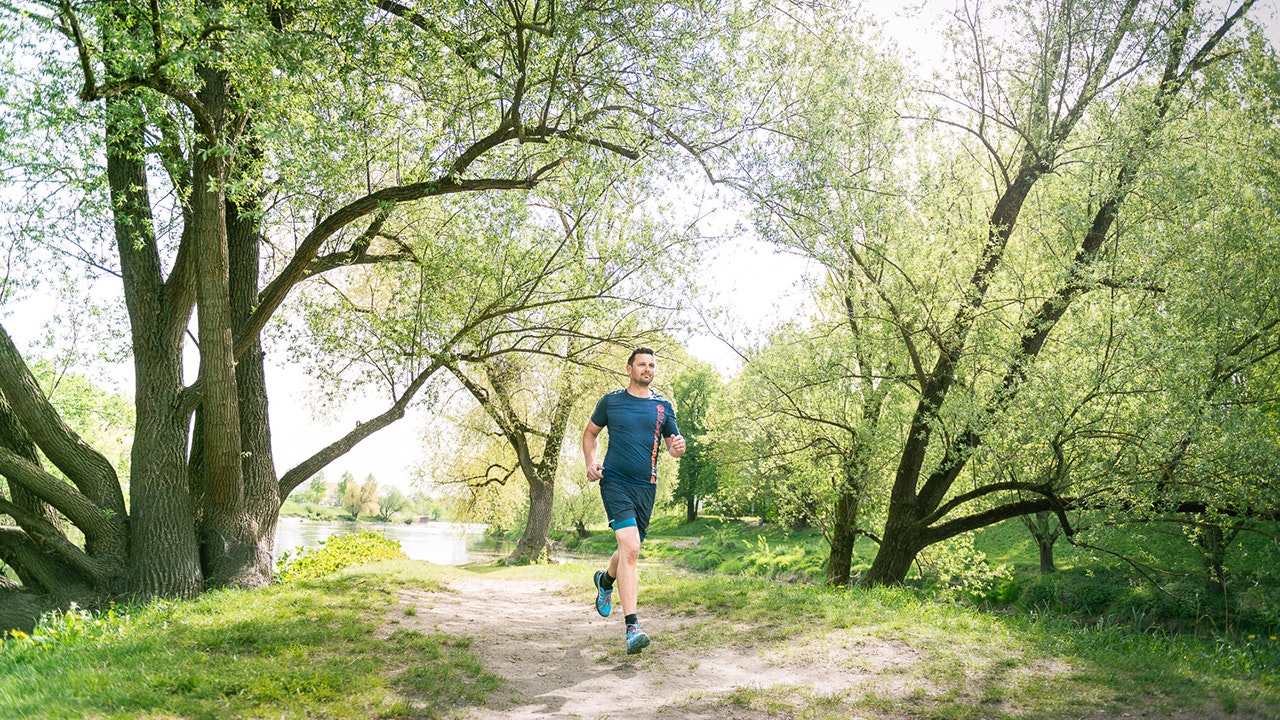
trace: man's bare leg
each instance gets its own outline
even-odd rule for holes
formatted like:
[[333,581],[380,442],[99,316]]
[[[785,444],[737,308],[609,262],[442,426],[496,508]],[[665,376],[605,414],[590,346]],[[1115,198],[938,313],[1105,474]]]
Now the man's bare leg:
[[609,574],[614,577],[624,615],[632,615],[637,612],[638,596],[638,574],[637,567],[639,550],[641,545],[638,528],[632,526],[616,530],[615,535],[618,548],[610,559],[608,570]]

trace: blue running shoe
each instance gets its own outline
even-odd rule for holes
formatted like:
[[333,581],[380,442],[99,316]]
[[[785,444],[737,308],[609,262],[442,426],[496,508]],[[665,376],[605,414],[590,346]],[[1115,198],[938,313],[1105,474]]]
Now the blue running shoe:
[[611,612],[611,605],[612,589],[607,590],[602,587],[602,579],[604,578],[606,571],[600,570],[594,574],[594,584],[597,590],[597,597],[595,602],[595,606],[599,614],[603,617],[608,617]]
[[638,654],[646,647],[650,644],[650,638],[637,624],[628,624],[626,630],[627,655]]

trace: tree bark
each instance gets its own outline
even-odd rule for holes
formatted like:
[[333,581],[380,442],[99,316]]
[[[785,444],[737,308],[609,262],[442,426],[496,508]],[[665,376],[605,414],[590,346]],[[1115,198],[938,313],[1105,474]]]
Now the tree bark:
[[826,579],[827,586],[849,586],[851,572],[852,552],[857,536],[859,505],[857,490],[846,486],[840,489],[835,506]]
[[33,630],[41,614],[57,607],[57,602],[49,597],[22,587],[10,585],[0,577],[0,629],[8,630],[13,629],[29,633]]
[[1048,511],[1043,511],[1024,516],[1022,520],[1035,541],[1039,552],[1039,568],[1042,575],[1050,574],[1057,571],[1054,559],[1054,546],[1060,533],[1060,529]]
[[548,561],[548,544],[554,501],[554,481],[537,477],[528,479],[530,507],[524,532],[515,547],[505,560],[509,564],[530,564]]
[[[223,146],[223,137],[200,137],[193,155],[193,185],[190,200],[191,238],[196,250],[197,282],[197,320],[200,355],[200,406],[204,417],[203,450],[208,482],[201,539],[201,560],[209,587],[260,585],[257,575],[245,572],[257,554],[256,537],[245,512],[245,493],[237,384],[230,309],[228,240],[225,207],[225,184],[229,174],[228,147]],[[228,100],[228,84],[224,74],[202,65],[197,71],[204,83],[198,96],[218,128],[224,127]]]
[[[0,447],[5,448],[35,464],[40,462],[38,452],[35,445],[20,424],[2,394],[0,394]],[[19,484],[10,482],[8,486],[10,495],[17,507],[40,516],[53,525],[57,525],[59,521],[57,514],[52,507]]]
[[1043,575],[1051,574],[1057,571],[1054,558],[1054,548],[1055,540],[1050,538],[1035,537],[1039,553],[1039,572]]
[[[272,454],[265,369],[265,354],[256,336],[247,351],[236,361],[236,383],[238,398],[246,511],[253,536],[251,545],[257,549],[257,553],[246,553],[245,558],[251,565],[240,570],[247,584],[262,585],[270,582],[272,574],[271,556],[282,497]],[[227,219],[229,246],[229,290],[233,329],[237,338],[248,323],[258,296],[261,239],[260,228],[260,209],[255,198],[227,202]],[[246,143],[251,155],[257,155],[256,144],[251,137]],[[251,157],[243,165],[253,168],[257,166],[257,157]]]
[[204,588],[194,521],[186,479],[187,413],[181,408],[183,334],[194,302],[193,275],[190,271],[191,254],[180,252],[168,282],[164,280],[153,228],[143,152],[143,118],[139,102],[126,96],[107,100],[107,168],[126,305],[129,313],[135,376],[135,439],[131,450],[129,568],[124,590],[131,595],[193,597]]
[[888,585],[899,585],[903,583],[917,555],[928,544],[922,540],[924,533],[924,528],[913,524],[901,525],[903,515],[910,517],[909,513],[899,513],[890,517],[879,549],[871,566],[860,584],[865,586]]

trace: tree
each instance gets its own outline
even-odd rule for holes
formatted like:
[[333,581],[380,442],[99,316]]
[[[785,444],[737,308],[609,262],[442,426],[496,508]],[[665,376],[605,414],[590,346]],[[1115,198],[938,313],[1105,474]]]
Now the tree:
[[871,375],[869,358],[853,341],[857,323],[839,314],[834,324],[819,322],[805,330],[785,326],[772,333],[763,347],[748,354],[742,374],[734,380],[732,399],[718,407],[713,423],[718,441],[739,446],[729,452],[741,461],[751,461],[757,483],[768,485],[781,514],[822,528],[830,546],[826,581],[835,587],[849,584],[853,545],[859,536],[870,534],[865,526],[868,506],[883,488],[882,478],[886,452],[878,433],[890,384]]
[[341,507],[345,503],[345,499],[351,489],[357,485],[354,475],[348,470],[343,472],[335,488],[335,503]]
[[[54,146],[71,149],[70,138],[97,137],[98,149],[65,159],[90,202],[69,204],[102,211],[95,219],[114,227],[114,252],[93,256],[75,235],[76,223],[49,224],[45,241],[119,276],[127,309],[135,374],[137,418],[128,504],[110,462],[73,435],[37,387],[8,332],[0,332],[0,389],[7,402],[5,417],[25,433],[0,449],[0,475],[68,519],[86,536],[81,546],[26,509],[3,507],[21,529],[0,538],[0,554],[24,584],[1,593],[34,593],[46,603],[77,599],[84,603],[119,593],[189,597],[212,585],[254,586],[269,581],[271,543],[281,498],[357,442],[396,419],[441,364],[430,362],[403,384],[391,409],[278,476],[270,452],[261,332],[302,282],[374,263],[413,263],[424,258],[389,232],[398,210],[407,210],[402,230],[415,225],[408,209],[455,196],[527,190],[555,179],[581,160],[606,153],[631,159],[674,138],[691,147],[704,140],[696,129],[681,137],[684,98],[697,96],[700,34],[716,18],[695,8],[676,13],[588,5],[568,9],[541,2],[485,7],[464,3],[328,2],[304,8],[222,2],[197,6],[108,2],[85,6],[37,1],[4,8],[4,19],[44,38],[34,77],[4,101],[40,108],[63,123]],[[58,163],[38,162],[48,144],[30,131],[12,138],[9,156],[30,155],[6,181],[34,188],[59,175]],[[194,310],[201,370],[194,382],[182,375],[185,336]],[[74,487],[57,482],[37,467],[35,447],[70,479]],[[423,350],[440,359],[448,344]]]
[[376,515],[379,511],[377,500],[378,496],[378,486],[376,478],[370,473],[362,483],[350,482],[345,488],[341,497],[342,508],[351,516],[352,521],[358,521],[361,515]]
[[326,503],[328,496],[328,484],[322,472],[312,477],[302,492],[296,492],[290,497],[295,497],[300,502],[305,504],[322,505]]
[[703,498],[715,493],[717,486],[717,466],[707,438],[707,414],[716,395],[723,386],[717,371],[707,364],[695,362],[684,368],[672,379],[673,396],[682,435],[686,441],[686,451],[681,457],[677,473],[677,483],[672,494],[672,502],[684,502],[687,523],[697,519],[698,508]]
[[378,517],[385,522],[392,522],[396,515],[410,508],[410,500],[398,487],[391,487],[377,499]]
[[[897,442],[880,548],[864,583],[901,583],[919,552],[930,545],[1008,518],[1053,511],[1071,536],[1066,511],[1096,506],[1099,491],[1116,500],[1127,497],[1121,487],[1101,490],[1120,468],[1082,474],[1083,457],[1102,458],[1107,433],[1081,424],[1122,407],[1134,391],[1108,382],[1134,355],[1102,355],[1108,325],[1148,316],[1144,300],[1163,285],[1125,266],[1123,259],[1144,256],[1134,240],[1153,237],[1160,213],[1176,206],[1186,193],[1154,194],[1153,165],[1189,149],[1185,136],[1197,137],[1194,108],[1228,88],[1203,82],[1240,49],[1235,32],[1254,3],[1235,3],[1223,13],[1202,12],[1193,2],[1124,2],[1002,7],[1002,37],[990,35],[993,17],[967,5],[957,13],[955,74],[938,80],[919,103],[885,97],[872,64],[820,62],[786,70],[777,92],[795,113],[783,117],[772,143],[758,147],[745,170],[758,173],[752,192],[761,206],[761,226],[770,237],[821,262],[846,305],[854,340],[875,351],[859,361],[865,379],[856,389],[866,398],[867,378],[884,378],[914,406],[904,427],[881,428]],[[1021,462],[1019,445],[996,442],[1019,434],[1017,421],[1042,416],[1045,407],[1063,409],[1048,421],[1031,424],[1041,432],[1032,447],[1047,461]],[[1076,374],[1066,358],[1088,352],[1103,375]],[[1015,477],[980,470],[1014,463],[1030,470]],[[834,40],[806,52],[813,54],[850,51]]]
[[532,364],[511,356],[501,356],[479,363],[471,373],[458,364],[448,368],[488,415],[514,454],[514,462],[507,466],[492,464],[481,482],[503,482],[518,471],[528,485],[528,509],[524,532],[506,561],[515,564],[545,562],[554,501],[554,491],[569,417],[580,396],[576,375],[569,366],[533,369]]

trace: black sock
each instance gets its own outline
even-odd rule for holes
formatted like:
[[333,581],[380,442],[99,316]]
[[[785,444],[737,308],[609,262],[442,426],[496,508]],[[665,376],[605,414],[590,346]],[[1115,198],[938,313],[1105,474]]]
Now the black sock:
[[600,584],[601,587],[606,590],[612,590],[614,582],[616,578],[610,575],[607,569],[606,569],[603,574]]
[[637,614],[630,614],[625,616],[624,620],[625,624],[629,626],[638,624]]

